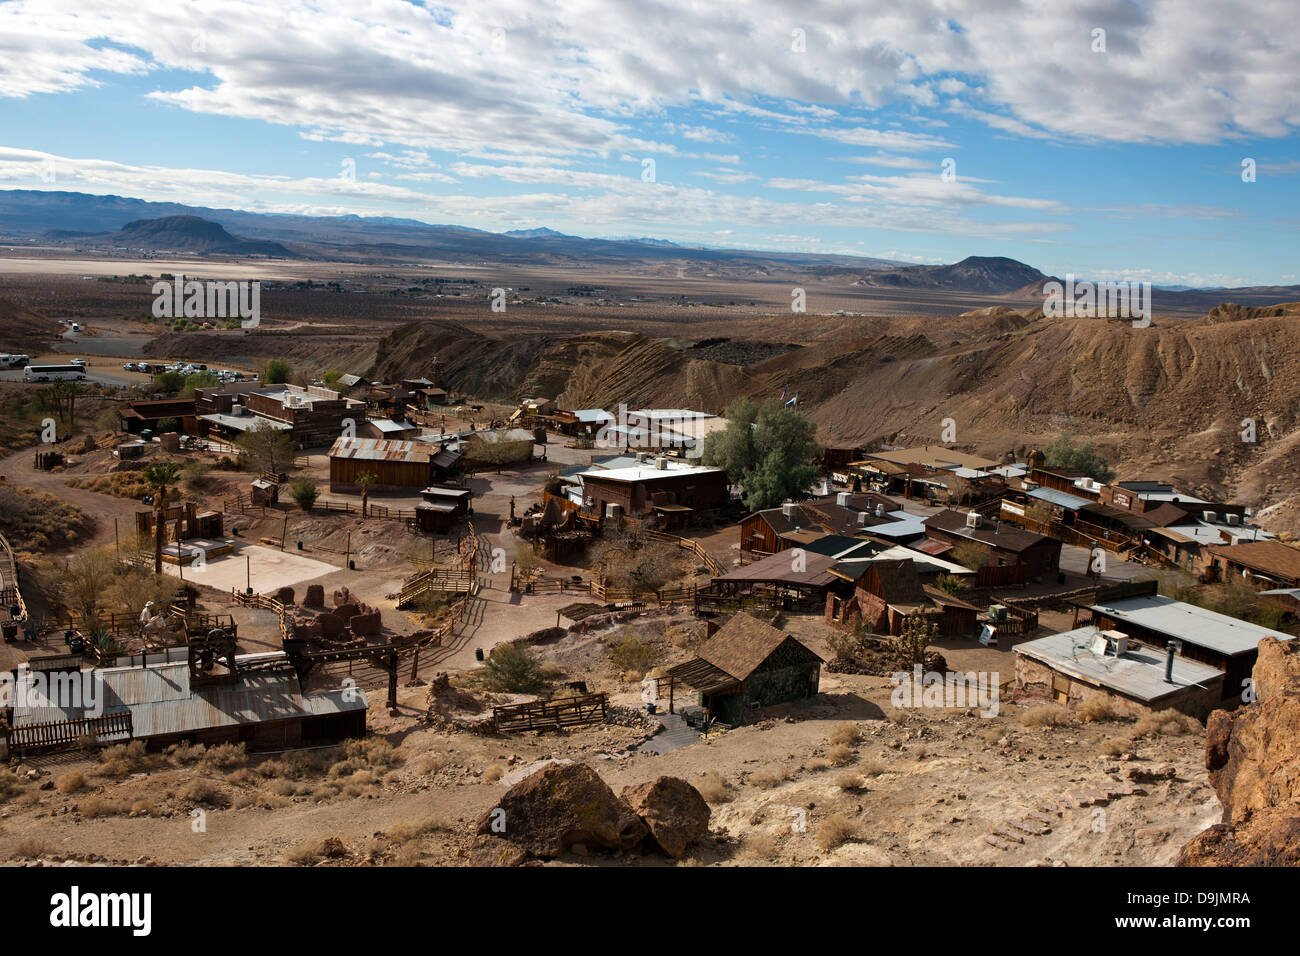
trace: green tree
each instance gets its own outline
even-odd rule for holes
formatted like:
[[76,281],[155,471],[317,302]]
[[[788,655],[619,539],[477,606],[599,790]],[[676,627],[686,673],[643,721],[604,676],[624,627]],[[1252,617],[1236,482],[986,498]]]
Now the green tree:
[[319,497],[319,488],[316,482],[309,478],[304,477],[296,480],[290,485],[290,494],[297,505],[304,511],[310,511]]
[[361,487],[362,499],[362,516],[368,515],[368,502],[370,491],[370,487],[378,480],[378,476],[372,472],[363,472],[357,476],[356,481]]
[[263,382],[269,385],[289,383],[292,372],[290,364],[284,358],[275,358],[268,361],[263,373]]
[[758,406],[750,399],[742,398],[732,403],[725,412],[729,422],[728,427],[705,438],[702,457],[705,464],[722,468],[727,472],[730,482],[743,487],[746,507],[754,511],[776,506],[786,499],[806,497],[808,490],[819,473],[818,459],[822,451],[815,440],[816,426],[795,409],[785,405],[778,399],[771,399]]
[[144,479],[154,492],[154,512],[155,534],[154,559],[155,575],[162,575],[162,552],[165,545],[165,514],[168,486],[176,483],[180,470],[175,462],[157,462],[147,466],[144,471]]
[[1107,461],[1095,452],[1091,442],[1076,446],[1069,434],[1062,434],[1044,449],[1045,462],[1047,466],[1082,473],[1095,480],[1104,483],[1111,481],[1116,476]]
[[512,693],[532,693],[542,688],[545,682],[538,659],[525,644],[511,642],[497,645],[484,662],[484,683],[491,690]]
[[280,474],[285,471],[294,459],[294,448],[292,440],[288,433],[274,427],[262,419],[234,440],[234,444],[252,463],[256,471]]
[[183,386],[180,391],[182,396],[186,398],[193,398],[196,389],[216,387],[221,383],[215,372],[209,370],[192,373],[184,378]]

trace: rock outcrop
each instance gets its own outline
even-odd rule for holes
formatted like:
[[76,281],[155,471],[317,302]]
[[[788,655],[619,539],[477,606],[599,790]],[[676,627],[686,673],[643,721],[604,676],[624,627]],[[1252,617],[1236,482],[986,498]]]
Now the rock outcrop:
[[652,782],[625,788],[620,796],[649,828],[651,838],[660,850],[674,859],[682,859],[690,845],[707,834],[711,813],[709,806],[697,789],[685,781],[678,778],[663,776]]
[[529,776],[506,792],[499,804],[480,819],[477,830],[479,834],[501,836],[535,856],[557,857],[576,845],[627,851],[638,846],[648,833],[647,827],[595,772],[582,763],[551,765]]
[[1260,643],[1259,657],[1252,674],[1256,701],[1231,712],[1213,711],[1207,723],[1207,769],[1224,809],[1222,822],[1197,835],[1183,849],[1178,862],[1182,866],[1300,865],[1300,646],[1266,637]]
[[707,834],[711,810],[697,790],[684,780],[668,777],[625,789],[621,798],[588,766],[578,763],[556,763],[543,767],[512,786],[495,806],[479,819],[472,856],[475,863],[485,865],[519,865],[521,851],[532,857],[553,858],[572,850],[584,855],[594,849],[628,851],[643,847],[658,850],[676,859],[683,858],[689,846]]

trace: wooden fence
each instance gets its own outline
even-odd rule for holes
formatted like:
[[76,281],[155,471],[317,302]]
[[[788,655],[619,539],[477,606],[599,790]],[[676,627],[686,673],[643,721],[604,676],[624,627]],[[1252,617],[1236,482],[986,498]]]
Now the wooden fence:
[[644,530],[642,534],[651,539],[676,543],[678,547],[692,552],[706,567],[712,576],[719,576],[722,572],[721,565],[695,540],[668,533],[651,530]]
[[255,607],[273,611],[278,614],[280,635],[282,642],[286,639],[293,637],[292,625],[289,619],[286,605],[265,594],[248,594],[232,587],[232,600],[237,605]]
[[604,691],[573,697],[494,707],[492,724],[495,732],[506,733],[527,730],[547,730],[603,722],[608,712],[608,696]]
[[125,734],[129,738],[133,733],[132,715],[130,710],[91,718],[80,718],[63,721],[24,725],[12,728],[0,728],[0,734],[6,742],[9,755],[15,755],[72,747],[88,740],[100,741]]

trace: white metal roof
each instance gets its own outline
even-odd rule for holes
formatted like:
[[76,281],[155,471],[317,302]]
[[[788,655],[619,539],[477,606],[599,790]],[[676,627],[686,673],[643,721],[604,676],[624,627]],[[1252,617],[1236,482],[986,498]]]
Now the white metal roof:
[[1131,642],[1128,652],[1120,656],[1098,656],[1089,649],[1099,630],[1090,626],[1051,635],[1015,645],[1014,652],[1045,664],[1055,670],[1144,702],[1154,702],[1192,686],[1206,686],[1224,677],[1224,671],[1175,654],[1171,682],[1165,682],[1166,652]]
[[1268,636],[1284,641],[1292,639],[1290,635],[1157,594],[1136,596],[1093,605],[1091,609],[1117,621],[1127,623],[1229,656],[1255,651],[1261,638]]

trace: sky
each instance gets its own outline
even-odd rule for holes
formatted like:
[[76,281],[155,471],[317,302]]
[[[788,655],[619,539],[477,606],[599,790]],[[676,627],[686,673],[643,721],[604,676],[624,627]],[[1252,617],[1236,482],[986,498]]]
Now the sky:
[[266,212],[395,217],[500,231],[543,227],[594,238],[656,237],[690,245],[852,254],[920,263],[952,262],[970,255],[1010,256],[1053,274],[1202,286],[1300,283],[1296,253],[1300,210],[1300,35],[1289,0],[1131,2],[896,0],[706,3],[695,0],[483,0],[442,4],[378,0],[0,0],[0,189],[64,190]]

